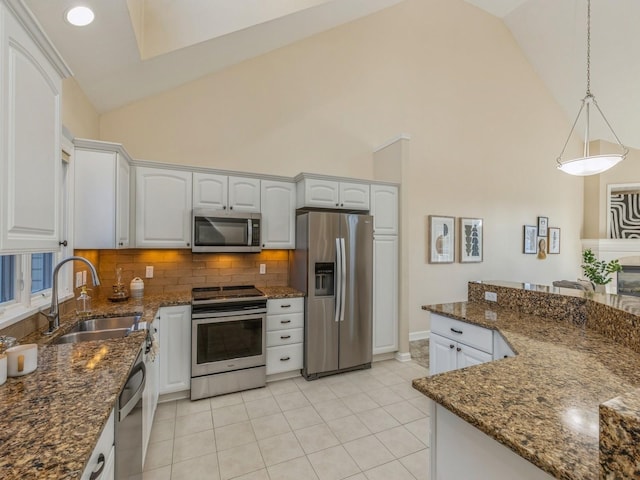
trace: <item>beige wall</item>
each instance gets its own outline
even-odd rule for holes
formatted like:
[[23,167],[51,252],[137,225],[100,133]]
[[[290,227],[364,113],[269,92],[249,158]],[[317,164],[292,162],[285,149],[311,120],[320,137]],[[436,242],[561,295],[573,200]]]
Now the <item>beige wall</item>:
[[[411,135],[409,159],[403,167],[403,234],[407,247],[408,272],[404,280],[407,317],[400,319],[413,332],[429,329],[428,315],[419,308],[423,304],[466,299],[466,281],[477,279],[497,279],[543,283],[578,277],[582,218],[583,180],[556,171],[555,159],[566,138],[570,122],[552,98],[501,21],[460,0],[408,0],[392,8],[243,63],[184,86],[100,116],[100,139],[123,143],[134,158],[292,176],[302,171],[367,178],[373,178],[372,152],[379,145],[403,132]],[[484,263],[431,265],[425,262],[426,218],[430,214],[485,218]],[[544,261],[522,253],[522,225],[535,224],[537,215],[549,216],[550,225],[562,228],[562,254],[549,256]]]
[[62,104],[62,110],[63,124],[74,136],[82,138],[98,139],[100,135],[99,124],[99,115],[82,90],[74,78],[68,78],[63,80]]
[[[618,184],[640,184],[640,150],[630,149],[629,153],[625,160],[609,170],[599,175],[585,178],[584,221],[584,233],[583,237],[588,239],[607,238],[607,200],[607,186]],[[620,153],[620,147],[615,144],[603,141],[595,141],[590,143],[590,154]]]

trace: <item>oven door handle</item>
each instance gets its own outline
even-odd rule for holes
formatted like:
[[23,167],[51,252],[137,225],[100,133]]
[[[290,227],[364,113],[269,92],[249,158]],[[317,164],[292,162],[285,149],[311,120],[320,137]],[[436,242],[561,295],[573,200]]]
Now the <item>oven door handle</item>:
[[235,317],[239,315],[245,315],[262,314],[266,313],[266,309],[262,308],[255,309],[239,310],[234,311],[230,311],[227,315],[218,313],[192,313],[191,317],[192,320],[201,319],[211,319],[223,321],[231,317]]

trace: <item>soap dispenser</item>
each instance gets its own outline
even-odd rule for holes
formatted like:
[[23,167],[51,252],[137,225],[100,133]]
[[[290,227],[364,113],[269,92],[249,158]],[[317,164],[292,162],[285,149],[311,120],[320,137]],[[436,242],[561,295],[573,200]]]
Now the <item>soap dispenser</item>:
[[90,315],[92,310],[91,305],[91,298],[88,293],[86,286],[83,286],[80,294],[78,298],[77,296],[76,303],[77,306],[76,311],[79,316],[86,316]]

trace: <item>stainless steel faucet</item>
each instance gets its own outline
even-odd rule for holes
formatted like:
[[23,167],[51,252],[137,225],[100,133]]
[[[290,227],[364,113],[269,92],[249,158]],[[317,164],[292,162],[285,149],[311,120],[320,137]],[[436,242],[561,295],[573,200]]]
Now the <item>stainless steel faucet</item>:
[[60,261],[55,267],[53,271],[51,301],[51,305],[49,313],[42,313],[48,318],[49,324],[49,329],[43,334],[49,335],[56,331],[59,327],[59,312],[57,279],[59,270],[65,263],[76,260],[86,263],[90,269],[94,286],[100,286],[100,281],[97,272],[94,266],[90,261],[83,257],[77,256],[71,256]]

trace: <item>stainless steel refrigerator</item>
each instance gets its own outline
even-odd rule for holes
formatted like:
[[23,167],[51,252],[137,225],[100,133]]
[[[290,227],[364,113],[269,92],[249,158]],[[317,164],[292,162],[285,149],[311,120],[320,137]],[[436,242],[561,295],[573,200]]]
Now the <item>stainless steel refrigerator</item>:
[[292,286],[305,293],[305,319],[303,376],[307,379],[314,379],[324,375],[350,370],[370,367],[372,359],[372,298],[373,218],[368,215],[313,211],[298,215],[296,221],[296,249],[291,257],[290,272]]

